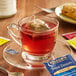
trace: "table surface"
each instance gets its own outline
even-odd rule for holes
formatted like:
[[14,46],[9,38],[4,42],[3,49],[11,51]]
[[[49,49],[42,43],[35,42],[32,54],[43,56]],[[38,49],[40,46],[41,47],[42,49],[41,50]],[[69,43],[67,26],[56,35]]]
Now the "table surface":
[[[9,38],[8,31],[7,30],[7,26],[12,23],[16,23],[17,24],[20,19],[24,17],[32,15],[36,13],[38,13],[38,12],[41,14],[47,15],[51,17],[56,17],[59,21],[59,35],[62,35],[60,34],[71,32],[76,31],[76,25],[74,24],[68,23],[63,21],[57,17],[55,13],[49,14],[43,13],[45,12],[41,12],[38,11],[42,11],[41,10],[35,7],[34,8],[34,4],[36,4],[42,7],[46,8],[50,8],[55,7],[66,2],[71,2],[76,0],[24,0],[20,1],[22,0],[17,0],[17,14],[15,16],[5,19],[0,19],[0,29],[1,27],[0,32],[0,36],[2,36],[8,38]],[[50,76],[50,75],[46,69],[41,69],[37,70],[39,69],[31,70],[27,70],[29,69],[25,70],[14,67],[13,66],[9,64],[4,60],[2,54],[3,56],[3,49],[10,43],[8,43],[2,46],[0,46],[0,66],[7,69],[7,70],[12,71],[24,72],[25,74],[25,76]],[[75,50],[74,53],[75,55]]]

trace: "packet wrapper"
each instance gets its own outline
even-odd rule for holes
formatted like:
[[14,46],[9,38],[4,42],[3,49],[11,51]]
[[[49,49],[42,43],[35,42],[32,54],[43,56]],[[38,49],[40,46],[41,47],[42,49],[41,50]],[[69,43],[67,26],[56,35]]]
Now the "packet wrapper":
[[75,37],[76,37],[76,32],[72,32],[68,33],[62,34],[63,38],[64,36],[65,38],[70,40],[71,39]]
[[13,55],[18,54],[18,53],[19,52],[12,49],[8,49],[10,50],[6,50],[6,52]]
[[57,58],[48,62],[44,63],[44,64],[51,75],[52,76],[76,76],[76,63],[74,59],[73,59],[71,55],[65,55],[65,56]]
[[72,38],[74,39],[68,40],[67,39],[68,44],[74,48],[75,50],[76,48],[76,37]]
[[10,39],[2,37],[0,37],[0,46],[10,41]]

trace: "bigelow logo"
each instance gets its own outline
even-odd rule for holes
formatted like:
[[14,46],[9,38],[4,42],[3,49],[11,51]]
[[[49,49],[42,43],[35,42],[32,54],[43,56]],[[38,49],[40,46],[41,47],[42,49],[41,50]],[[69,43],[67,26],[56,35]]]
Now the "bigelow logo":
[[65,60],[67,60],[67,57],[63,56],[65,57],[57,58],[56,60],[52,60],[48,65],[48,66],[52,66],[54,64],[59,63]]

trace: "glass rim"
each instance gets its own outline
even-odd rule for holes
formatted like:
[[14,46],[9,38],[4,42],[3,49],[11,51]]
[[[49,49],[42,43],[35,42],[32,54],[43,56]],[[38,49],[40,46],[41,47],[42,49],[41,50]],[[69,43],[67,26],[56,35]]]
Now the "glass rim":
[[[44,31],[35,31],[28,29],[24,29],[22,30],[28,31],[34,33],[43,33],[52,31],[59,27],[59,22],[55,17],[43,16],[42,17],[50,18],[48,19],[54,19],[56,22],[57,23],[56,26],[48,30]],[[20,26],[21,28],[20,23],[23,19],[28,19],[29,17],[33,17],[31,16],[27,17],[25,17],[20,19],[18,22],[19,28]]]

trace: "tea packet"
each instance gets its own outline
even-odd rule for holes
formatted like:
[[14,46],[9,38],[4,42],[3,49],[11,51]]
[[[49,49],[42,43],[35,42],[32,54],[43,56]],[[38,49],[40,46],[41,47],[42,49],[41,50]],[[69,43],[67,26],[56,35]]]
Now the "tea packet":
[[74,48],[75,50],[76,48],[76,37],[73,38],[69,40],[67,40],[68,44]]
[[10,39],[4,37],[0,37],[0,46],[10,41]]
[[6,50],[6,52],[13,55],[18,54],[18,53],[19,52],[12,49],[8,49],[10,50]]
[[75,37],[76,37],[76,32],[69,32],[71,33],[66,33],[61,35],[67,39],[71,39]]
[[44,64],[51,75],[52,76],[76,76],[76,63],[74,59],[73,59],[71,55],[67,54],[69,55],[66,55],[62,57],[57,58],[53,60],[48,61],[50,62],[45,62]]

